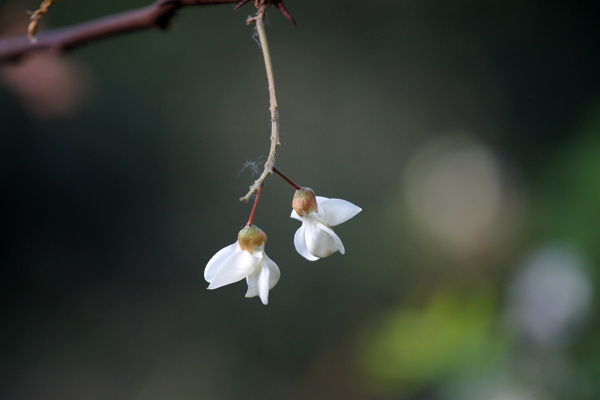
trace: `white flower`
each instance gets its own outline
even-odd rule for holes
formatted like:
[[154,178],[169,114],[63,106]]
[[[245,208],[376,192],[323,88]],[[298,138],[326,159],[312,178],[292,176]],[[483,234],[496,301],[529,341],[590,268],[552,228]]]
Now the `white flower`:
[[248,285],[247,297],[259,296],[264,305],[268,304],[269,290],[275,286],[280,277],[280,271],[277,265],[264,252],[265,243],[267,239],[266,233],[253,225],[244,227],[238,236],[238,241],[222,249],[211,258],[205,268],[204,277],[209,284],[208,289],[215,289],[241,280],[245,277]]
[[315,195],[311,188],[301,188],[294,194],[293,209],[291,214],[292,218],[302,221],[302,225],[295,234],[294,243],[299,254],[311,261],[328,256],[339,250],[342,255],[346,252],[341,240],[331,228],[344,222],[358,214],[363,209],[345,200],[339,199],[332,199]]

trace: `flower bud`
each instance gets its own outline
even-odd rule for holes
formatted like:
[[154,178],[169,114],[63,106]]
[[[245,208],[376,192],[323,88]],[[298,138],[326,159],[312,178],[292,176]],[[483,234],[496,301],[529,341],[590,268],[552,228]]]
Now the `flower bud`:
[[252,254],[254,250],[261,247],[267,240],[267,236],[264,231],[254,225],[244,227],[238,234],[238,239],[239,245],[241,249],[247,251]]
[[303,187],[298,190],[294,194],[292,206],[298,215],[302,217],[311,213],[312,212],[318,212],[318,206],[316,198],[315,193],[311,188]]

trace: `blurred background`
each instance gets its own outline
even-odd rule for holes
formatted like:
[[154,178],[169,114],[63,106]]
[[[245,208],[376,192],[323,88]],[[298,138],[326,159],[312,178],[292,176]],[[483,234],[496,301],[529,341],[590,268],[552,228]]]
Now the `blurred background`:
[[[597,304],[600,275],[600,32],[598,3],[581,1],[285,1],[298,28],[273,9],[269,14],[268,31],[278,93],[282,134],[277,166],[299,184],[313,188],[319,195],[346,199],[364,208],[357,217],[336,228],[347,252],[309,263],[294,251],[293,236],[300,223],[289,218],[293,189],[276,176],[267,180],[255,221],[269,236],[266,251],[283,272],[265,307],[258,298],[245,299],[245,281],[208,292],[202,270],[215,252],[234,242],[252,207],[237,201],[257,175],[245,163],[264,162],[269,148],[268,92],[261,53],[246,22],[252,4],[233,12],[233,4],[182,9],[167,32],[146,31],[104,40],[59,57],[39,53],[19,63],[0,65],[0,176],[2,205],[0,397],[4,399],[176,399],[570,400],[600,398],[600,320]],[[106,0],[93,2],[59,1],[43,20],[42,30],[69,25],[151,3],[147,0]],[[23,32],[36,1],[0,1],[0,27],[4,36]]]

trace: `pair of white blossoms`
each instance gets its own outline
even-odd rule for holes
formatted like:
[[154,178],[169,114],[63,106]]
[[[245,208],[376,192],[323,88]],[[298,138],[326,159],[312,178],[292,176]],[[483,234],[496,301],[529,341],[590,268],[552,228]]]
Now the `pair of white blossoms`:
[[[269,290],[275,286],[280,277],[280,271],[276,263],[269,258],[264,251],[265,244],[267,237],[263,231],[254,225],[249,225],[240,231],[236,242],[220,250],[209,260],[204,273],[205,278],[210,284],[207,289],[215,289],[241,280],[245,278],[249,287],[245,297],[259,296],[263,304],[268,304],[268,298]],[[358,214],[363,209],[345,200],[316,196],[313,190],[309,188],[300,188],[294,195],[291,217],[301,221],[302,225],[295,234],[294,239],[295,247],[299,254],[312,262],[328,256],[337,251],[344,255],[345,251],[342,241],[331,228],[344,222]]]

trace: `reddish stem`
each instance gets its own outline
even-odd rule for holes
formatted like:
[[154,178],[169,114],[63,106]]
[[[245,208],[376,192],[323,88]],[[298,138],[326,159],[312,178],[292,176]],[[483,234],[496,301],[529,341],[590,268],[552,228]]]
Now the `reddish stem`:
[[287,182],[297,190],[301,189],[301,187],[294,182],[285,175],[275,167],[273,165],[273,171],[275,172]]
[[263,187],[263,185],[261,185],[257,192],[254,203],[249,220],[248,221],[247,226],[251,226],[252,225],[255,214],[259,200]]

